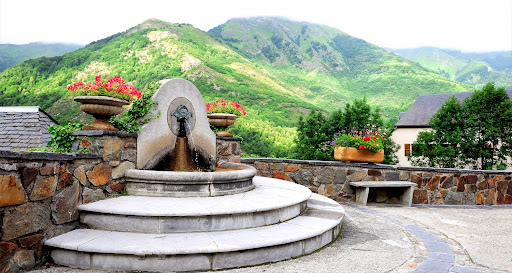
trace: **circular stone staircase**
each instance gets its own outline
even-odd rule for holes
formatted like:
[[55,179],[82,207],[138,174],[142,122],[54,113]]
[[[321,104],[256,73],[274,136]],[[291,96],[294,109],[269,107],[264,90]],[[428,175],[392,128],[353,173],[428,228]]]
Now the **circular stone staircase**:
[[184,271],[211,270],[240,267],[284,260],[310,253],[334,241],[339,235],[345,210],[336,202],[312,192],[307,188],[290,182],[256,176],[253,180],[255,188],[247,192],[229,195],[212,197],[192,197],[180,198],[172,197],[126,196],[108,199],[80,206],[80,220],[90,228],[74,230],[46,241],[46,245],[53,247],[51,255],[55,263],[71,267],[111,270],[164,271]]

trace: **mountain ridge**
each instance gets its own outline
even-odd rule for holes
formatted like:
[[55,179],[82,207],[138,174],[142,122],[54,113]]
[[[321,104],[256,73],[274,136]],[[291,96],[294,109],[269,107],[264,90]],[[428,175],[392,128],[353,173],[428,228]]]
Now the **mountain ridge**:
[[387,49],[398,54],[427,68],[437,72],[452,80],[453,80],[480,88],[490,81],[494,82],[498,86],[503,86],[507,88],[512,88],[512,53],[507,51],[485,52],[463,52],[459,50],[446,49],[434,47],[418,47],[420,48],[398,49]]
[[84,46],[82,45],[67,43],[52,43],[34,42],[32,43],[19,45],[15,44],[0,44],[0,72],[4,71],[7,68],[18,64],[26,60],[41,57],[43,56],[50,57],[61,55],[75,50]]
[[[437,74],[433,74],[428,70],[413,62],[380,48],[361,39],[353,37],[337,29],[307,22],[297,22],[271,17],[234,18],[225,23],[209,31],[215,36],[221,38],[242,55],[256,62],[270,65],[270,69],[300,69],[312,74],[301,79],[303,82],[314,81],[315,77],[320,81],[325,80],[330,84],[311,84],[308,89],[315,90],[317,96],[331,96],[334,102],[352,101],[356,96],[346,95],[350,93],[360,96],[367,95],[370,103],[382,106],[384,112],[389,104],[394,109],[407,107],[403,100],[396,100],[392,93],[397,90],[412,102],[420,93],[435,93],[467,91],[471,88],[445,79]],[[279,74],[284,78],[296,78],[296,75]],[[334,110],[335,106],[327,106],[327,110]],[[293,81],[285,83],[294,86]],[[316,104],[323,104],[318,99]],[[421,81],[422,87],[416,84]],[[400,80],[402,85],[396,85]]]

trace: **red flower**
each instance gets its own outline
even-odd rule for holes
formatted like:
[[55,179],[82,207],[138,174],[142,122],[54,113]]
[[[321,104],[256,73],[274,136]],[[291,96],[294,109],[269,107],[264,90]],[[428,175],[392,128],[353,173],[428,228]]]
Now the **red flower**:
[[[141,98],[142,94],[138,91],[137,91],[136,87],[125,83],[123,78],[117,75],[107,80],[108,75],[106,73],[103,80],[101,75],[95,76],[95,81],[91,83],[78,82],[72,85],[68,86],[68,90],[72,92],[77,92],[81,95],[111,95],[119,98],[128,100],[133,99],[137,99]],[[120,96],[112,93],[118,93],[122,95]]]
[[370,141],[370,137],[365,137],[364,136],[363,141]]
[[222,98],[217,100],[213,103],[207,103],[206,106],[207,114],[216,113],[232,113],[238,115],[246,115],[247,112],[245,110],[238,102],[228,102],[226,99]]
[[362,150],[366,147],[364,145],[360,145],[359,148],[361,150]]

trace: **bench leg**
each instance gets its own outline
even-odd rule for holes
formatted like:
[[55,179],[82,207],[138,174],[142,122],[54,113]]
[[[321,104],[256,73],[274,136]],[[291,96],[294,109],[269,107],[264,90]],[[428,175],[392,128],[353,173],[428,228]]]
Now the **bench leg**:
[[403,193],[401,197],[401,204],[404,206],[408,206],[409,208],[412,204],[413,191],[413,187],[412,186],[410,187],[405,188]]
[[357,187],[356,190],[356,202],[358,203],[366,206],[367,204],[369,192],[369,187]]

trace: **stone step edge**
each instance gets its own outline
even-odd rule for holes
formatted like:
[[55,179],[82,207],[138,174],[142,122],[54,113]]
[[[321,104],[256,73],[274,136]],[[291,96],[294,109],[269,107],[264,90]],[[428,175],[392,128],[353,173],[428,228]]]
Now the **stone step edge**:
[[[288,221],[273,225],[239,230],[183,233],[167,234],[151,234],[94,230],[84,229],[74,230],[46,241],[45,244],[52,247],[84,252],[119,254],[126,254],[142,256],[149,255],[172,255],[225,252],[241,251],[291,243],[315,237],[320,235],[340,225],[345,213],[341,205],[325,197],[313,194],[308,205],[311,209],[304,214]],[[180,248],[174,243],[185,238],[188,242],[186,246]],[[243,244],[235,244],[232,240],[244,238]],[[147,249],[152,242],[157,249]],[[121,249],[115,249],[115,244]],[[250,241],[251,236],[256,239]],[[112,240],[110,244],[107,239]]]
[[258,211],[247,213],[238,213],[215,215],[193,216],[141,216],[110,214],[104,214],[92,212],[84,212],[80,213],[80,222],[86,225],[91,229],[114,231],[142,233],[156,233],[163,234],[168,233],[191,232],[203,232],[244,229],[272,225],[287,221],[299,216],[307,210],[307,200],[287,207],[265,211]]
[[[215,210],[210,207],[206,207],[198,214],[198,210],[186,212],[183,211],[186,207],[180,205],[179,203],[191,198],[162,197],[136,196],[123,196],[115,198],[106,199],[87,204],[80,205],[78,208],[80,212],[90,212],[106,214],[140,216],[153,216],[157,217],[162,216],[169,217],[167,216],[185,217],[194,216],[217,215],[239,214],[275,210],[294,205],[307,200],[311,197],[312,193],[309,189],[301,185],[285,181],[262,177],[254,177],[254,183],[257,187],[249,193],[241,193],[238,195],[245,195],[257,193],[259,189],[265,189],[272,188],[278,190],[295,191],[294,200],[284,203],[282,199],[265,206],[252,205],[245,208],[240,206],[235,210],[223,210],[218,208]],[[148,205],[142,210],[136,210],[132,204],[128,206],[120,202],[134,197],[140,199],[166,200],[166,202],[172,202],[178,205],[175,207],[185,207],[181,210],[167,209],[163,211],[148,210]],[[220,199],[227,198],[233,198],[233,196],[220,196],[216,197],[201,197],[197,199],[206,200],[206,198]],[[209,213],[205,214],[204,209]]]
[[55,263],[61,265],[75,268],[109,270],[148,271],[164,272],[199,271],[227,269],[259,265],[271,262],[276,262],[298,257],[309,254],[324,247],[338,239],[341,233],[342,222],[322,234],[313,237],[290,243],[259,248],[240,251],[198,254],[156,255],[147,255],[141,256],[122,254],[89,253],[64,249],[53,249],[51,255]]

